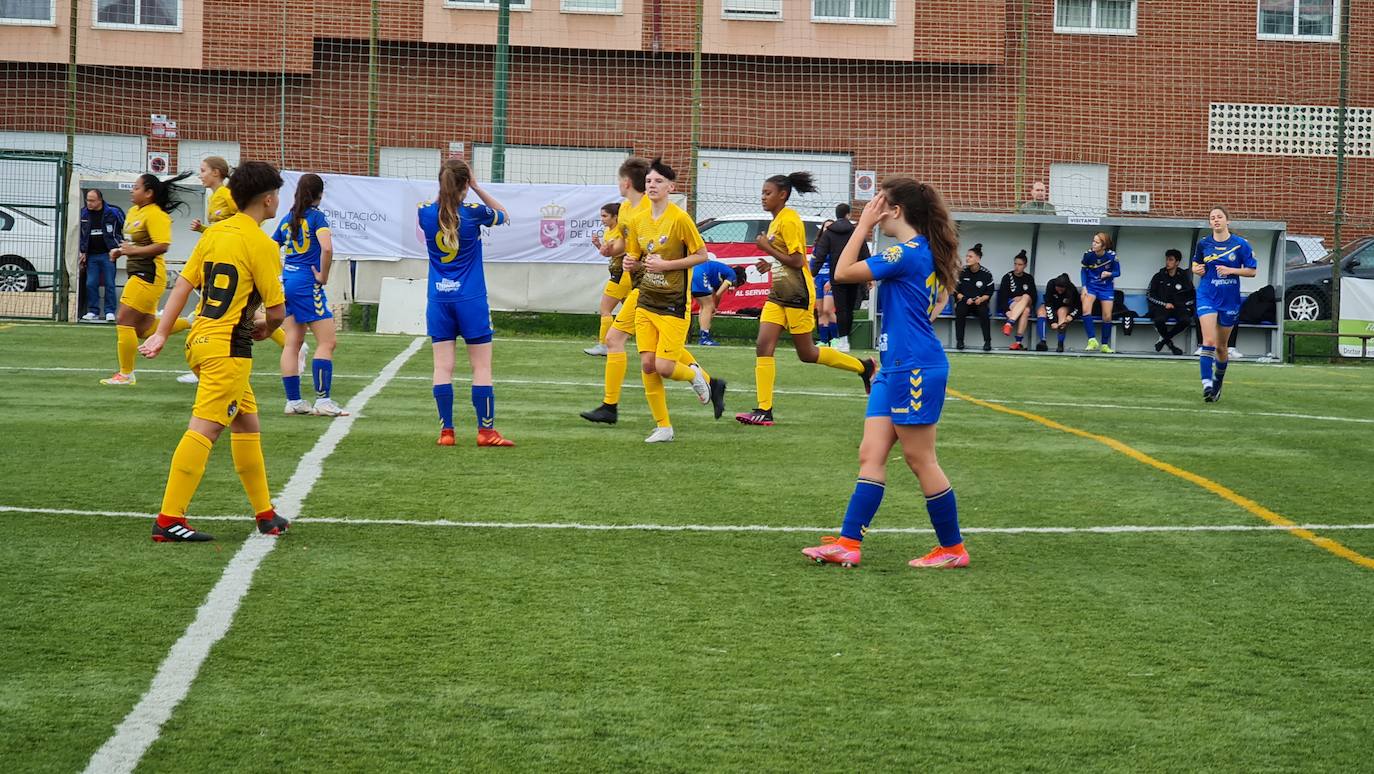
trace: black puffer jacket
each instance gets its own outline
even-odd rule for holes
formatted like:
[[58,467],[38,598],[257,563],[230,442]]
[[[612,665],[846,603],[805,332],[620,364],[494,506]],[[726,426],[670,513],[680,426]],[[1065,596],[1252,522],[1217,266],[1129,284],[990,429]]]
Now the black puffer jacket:
[[[855,233],[854,224],[846,218],[841,218],[832,223],[819,237],[813,249],[813,269],[818,268],[823,263],[829,266],[833,284],[834,271],[839,257],[849,240]],[[870,256],[866,241],[861,247],[858,260],[862,261],[867,260]]]

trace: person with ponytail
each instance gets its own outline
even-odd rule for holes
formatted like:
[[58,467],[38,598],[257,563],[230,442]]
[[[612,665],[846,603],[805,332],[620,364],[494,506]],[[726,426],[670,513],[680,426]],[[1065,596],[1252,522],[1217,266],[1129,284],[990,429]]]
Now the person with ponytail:
[[623,270],[623,236],[619,222],[620,202],[613,202],[602,205],[600,214],[603,230],[592,238],[591,243],[608,261],[608,269],[610,276],[603,289],[599,310],[600,322],[597,345],[583,350],[585,354],[596,356],[606,356],[610,353],[606,343],[607,334],[614,322],[616,306],[623,303],[632,290],[631,277]]
[[1027,251],[1023,249],[1013,258],[1013,269],[1002,277],[999,287],[999,305],[1007,320],[1002,329],[1003,335],[1008,336],[1015,334],[1015,340],[1010,349],[1016,351],[1025,351],[1024,339],[1031,315],[1036,308],[1037,294],[1034,277],[1026,271],[1028,260]]
[[982,244],[978,243],[968,250],[965,257],[966,266],[960,271],[954,293],[956,301],[955,314],[956,349],[961,350],[965,348],[966,318],[972,314],[978,319],[983,337],[983,351],[991,351],[990,323],[991,303],[994,291],[994,281],[991,273],[981,265],[983,254]]
[[1218,205],[1209,211],[1210,234],[1199,240],[1191,260],[1191,270],[1199,278],[1196,296],[1196,312],[1202,337],[1200,371],[1204,402],[1219,401],[1229,361],[1228,343],[1231,332],[1237,323],[1241,306],[1240,277],[1256,277],[1258,264],[1249,241],[1229,230],[1229,212]]
[[766,254],[758,260],[756,267],[760,273],[769,273],[771,280],[770,292],[761,314],[756,345],[756,381],[757,405],[752,411],[736,414],[736,420],[745,425],[770,426],[774,424],[773,403],[776,374],[775,349],[784,328],[791,336],[794,349],[801,362],[818,364],[858,374],[867,393],[876,367],[872,359],[862,361],[838,349],[817,347],[814,341],[816,292],[807,258],[804,226],[798,213],[787,205],[793,190],[808,194],[817,190],[810,172],[795,172],[788,175],[774,175],[763,182],[760,203],[773,217],[767,232],[758,236],[756,245]]
[[[427,325],[433,352],[433,394],[441,423],[438,446],[455,446],[452,380],[458,336],[464,338],[472,371],[471,399],[477,418],[477,446],[482,447],[509,447],[515,445],[494,428],[495,411],[492,372],[492,327],[482,262],[482,228],[506,224],[510,219],[504,208],[474,180],[469,166],[459,159],[449,159],[440,166],[438,201],[419,206],[418,222],[425,239],[429,259]],[[469,190],[479,198],[482,204],[464,202]]]
[[[174,195],[187,190],[175,184],[191,175],[190,171],[164,181],[151,174],[140,175],[130,192],[133,205],[125,218],[124,241],[109,253],[113,262],[125,256],[127,277],[116,314],[118,372],[99,381],[106,386],[130,386],[137,384],[134,369],[140,339],[149,335],[158,325],[157,308],[167,285],[167,273],[164,255],[172,243],[170,213],[186,205]],[[191,327],[190,320],[176,319],[169,331],[175,333]]]
[[933,569],[967,567],[970,561],[960,533],[955,494],[936,457],[936,431],[945,396],[949,367],[942,345],[932,327],[959,275],[958,230],[939,192],[934,187],[906,177],[885,179],[875,197],[865,207],[858,222],[858,233],[868,233],[875,225],[900,243],[865,261],[858,261],[861,239],[848,242],[833,273],[835,281],[855,283],[879,280],[878,298],[881,315],[879,343],[881,370],[873,381],[859,453],[859,478],[848,505],[838,537],[825,537],[821,545],[803,549],[803,554],[815,562],[853,567],[860,563],[862,542],[885,494],[887,460],[894,445],[900,442],[905,460],[918,479],[939,545],[909,565]]
[[[1085,351],[1098,351],[1104,354],[1113,354],[1114,350],[1110,347],[1112,328],[1112,317],[1115,292],[1114,280],[1121,275],[1121,269],[1111,237],[1103,231],[1094,235],[1090,250],[1083,255],[1081,272],[1083,321],[1088,340]],[[1101,342],[1097,337],[1096,325],[1098,318],[1092,314],[1095,300],[1101,303]]]
[[[331,230],[326,216],[319,209],[325,184],[320,176],[308,172],[297,181],[292,208],[280,221],[272,238],[284,248],[282,280],[286,296],[287,316],[282,326],[286,333],[280,360],[281,376],[286,396],[285,415],[347,416],[347,412],[332,399],[333,354],[336,344],[336,329],[324,288],[330,276],[333,252]],[[317,345],[312,363],[312,380],[316,395],[313,406],[301,397],[302,354],[307,326],[314,335]]]

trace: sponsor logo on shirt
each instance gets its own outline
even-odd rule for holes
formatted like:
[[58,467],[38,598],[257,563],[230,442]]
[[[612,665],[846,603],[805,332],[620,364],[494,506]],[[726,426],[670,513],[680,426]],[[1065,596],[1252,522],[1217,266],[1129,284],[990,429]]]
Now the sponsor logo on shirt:
[[453,279],[441,279],[435,283],[435,287],[436,291],[441,293],[448,292],[455,292],[459,290],[462,284],[459,280]]
[[883,259],[889,263],[894,263],[900,261],[902,254],[902,250],[897,245],[886,249],[883,254]]

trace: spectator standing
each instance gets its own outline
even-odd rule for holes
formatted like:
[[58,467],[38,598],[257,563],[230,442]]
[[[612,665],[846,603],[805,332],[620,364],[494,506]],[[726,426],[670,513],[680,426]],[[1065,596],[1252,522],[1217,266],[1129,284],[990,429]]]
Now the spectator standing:
[[983,253],[981,243],[975,245],[966,253],[966,265],[960,272],[956,289],[956,304],[955,308],[956,328],[956,349],[964,350],[966,318],[970,315],[977,317],[983,334],[983,351],[991,351],[990,322],[990,304],[993,295],[994,281],[990,272],[980,265]]
[[1052,215],[1056,215],[1056,208],[1048,199],[1048,186],[1042,181],[1036,181],[1032,183],[1030,191],[1031,195],[1030,199],[1020,204],[1018,208],[1018,214]]
[[[854,224],[849,220],[850,206],[844,202],[835,207],[836,220],[818,238],[813,250],[813,259],[824,262],[830,273],[836,321],[835,337],[832,342],[833,347],[842,352],[848,352],[850,348],[849,339],[853,325],[853,315],[861,300],[864,289],[864,283],[841,283],[834,280],[834,268],[840,254],[851,238],[856,238]],[[864,235],[860,234],[857,238],[864,242],[861,246],[858,261],[865,261],[871,256]]]
[[[1165,266],[1152,277],[1147,295],[1152,320],[1160,338],[1154,345],[1156,353],[1167,347],[1175,355],[1182,355],[1184,351],[1173,342],[1174,337],[1188,329],[1192,323],[1195,295],[1190,274],[1179,267],[1183,256],[1179,250],[1170,249],[1165,252]],[[1175,322],[1170,326],[1171,319]]]
[[1022,250],[1014,258],[1013,270],[1004,275],[999,286],[999,307],[1006,316],[1007,320],[1002,329],[1003,334],[1009,336],[1015,331],[1015,341],[1009,349],[1018,351],[1026,349],[1023,342],[1031,314],[1036,307],[1037,293],[1034,277],[1025,270],[1028,263],[1027,251]]
[[104,321],[114,322],[117,302],[115,264],[108,253],[119,244],[122,238],[125,216],[119,207],[106,203],[98,189],[90,189],[85,194],[86,207],[80,213],[80,261],[86,272],[86,295],[87,311],[82,320],[97,321],[101,313],[99,290],[104,288]]

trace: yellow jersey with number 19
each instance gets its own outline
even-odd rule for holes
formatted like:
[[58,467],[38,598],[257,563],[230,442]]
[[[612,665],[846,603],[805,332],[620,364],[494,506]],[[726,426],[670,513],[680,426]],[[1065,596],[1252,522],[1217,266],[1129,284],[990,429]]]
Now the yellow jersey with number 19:
[[252,218],[239,213],[206,231],[180,275],[198,289],[201,299],[196,318],[187,336],[187,349],[196,348],[200,357],[228,357],[251,358],[255,312],[259,304],[269,307],[284,304],[285,300],[280,274],[281,269],[276,242],[266,235]]

